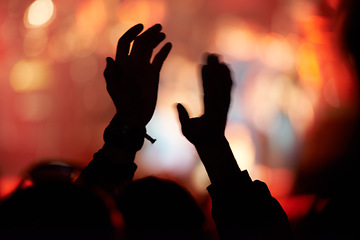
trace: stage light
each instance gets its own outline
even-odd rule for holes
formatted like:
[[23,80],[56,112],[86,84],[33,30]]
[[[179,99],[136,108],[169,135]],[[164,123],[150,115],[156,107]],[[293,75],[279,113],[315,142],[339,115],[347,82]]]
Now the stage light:
[[218,50],[220,52],[242,61],[249,61],[257,58],[257,54],[259,46],[259,38],[246,24],[235,18],[224,18],[219,20],[217,26],[216,30],[215,43]]
[[25,13],[24,20],[25,26],[29,28],[36,27],[45,26],[50,23],[54,16],[55,10],[54,3],[50,0],[36,0],[28,7]]
[[318,90],[322,87],[323,83],[323,80],[321,76],[319,61],[315,51],[315,46],[310,43],[303,43],[298,50],[297,61],[297,69],[300,76],[300,78],[302,82],[306,87],[311,89],[314,90]]
[[50,71],[47,67],[44,62],[37,61],[19,60],[12,68],[10,74],[10,82],[13,90],[19,92],[23,92],[43,89],[49,86],[51,81],[50,75]]

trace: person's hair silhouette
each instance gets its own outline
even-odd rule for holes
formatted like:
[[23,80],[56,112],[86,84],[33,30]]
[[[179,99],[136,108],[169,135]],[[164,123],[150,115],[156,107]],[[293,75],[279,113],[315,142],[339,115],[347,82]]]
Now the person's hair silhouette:
[[183,188],[174,182],[153,177],[148,177],[134,181],[126,187],[118,199],[119,208],[123,215],[125,223],[125,233],[129,239],[134,239],[202,239],[203,233],[204,215],[192,196]]
[[[0,207],[0,235],[1,239],[99,239],[114,239],[117,235],[117,231],[113,223],[114,205],[109,204],[110,198],[105,192],[98,189],[90,189],[73,184],[62,177],[57,178],[53,175],[48,175],[51,171],[33,180],[33,185],[28,187],[20,187],[12,194],[1,202]],[[40,166],[38,171],[44,172],[45,166]]]

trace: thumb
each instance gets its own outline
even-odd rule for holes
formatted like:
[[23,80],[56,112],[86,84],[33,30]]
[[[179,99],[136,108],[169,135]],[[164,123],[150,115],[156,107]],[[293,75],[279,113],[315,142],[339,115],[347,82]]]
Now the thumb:
[[106,67],[104,71],[104,77],[107,78],[113,74],[113,66],[115,62],[114,61],[111,57],[107,57],[106,60]]
[[177,107],[178,113],[180,122],[182,126],[189,120],[189,115],[187,111],[183,105],[179,103],[178,102]]
[[107,57],[106,60],[107,64],[111,64],[115,61],[110,57]]

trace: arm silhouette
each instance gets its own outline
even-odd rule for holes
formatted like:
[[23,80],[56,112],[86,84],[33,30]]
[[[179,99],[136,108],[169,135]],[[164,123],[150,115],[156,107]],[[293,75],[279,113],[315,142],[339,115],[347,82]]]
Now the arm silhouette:
[[224,133],[230,101],[230,97],[232,82],[230,71],[226,64],[220,63],[216,55],[211,54],[207,56],[207,62],[202,68],[202,76],[204,96],[204,114],[197,118],[190,118],[184,106],[180,104],[177,105],[179,118],[184,136],[194,145],[207,172],[211,182],[208,190],[212,200],[212,215],[217,227],[220,239],[286,239],[290,238],[290,230],[287,217],[280,205],[271,195],[265,183],[258,181],[253,182],[246,171],[241,171],[236,162]]
[[202,161],[208,173],[211,182],[219,182],[230,174],[235,175],[241,170],[238,166],[227,141],[224,135],[228,111],[230,103],[230,94],[232,85],[232,81],[229,68],[223,63],[219,63],[217,55],[208,55],[207,60],[207,64],[202,67],[202,74],[204,94],[204,114],[200,117],[190,119],[186,109],[182,104],[178,104],[177,106],[183,134],[195,146]]
[[[107,64],[104,74],[108,92],[116,108],[116,113],[112,120],[104,132],[104,147],[95,154],[94,158],[84,170],[76,182],[94,185],[98,185],[110,191],[112,191],[123,182],[132,180],[137,166],[134,162],[136,152],[141,149],[144,142],[145,137],[152,139],[146,134],[146,125],[152,118],[156,105],[160,70],[172,47],[171,43],[166,43],[154,57],[152,61],[153,51],[165,38],[165,34],[161,32],[162,26],[158,23],[140,34],[143,29],[143,24],[137,24],[131,28],[119,39],[116,52],[115,59],[110,57],[106,58]],[[131,49],[131,42],[133,45]]]

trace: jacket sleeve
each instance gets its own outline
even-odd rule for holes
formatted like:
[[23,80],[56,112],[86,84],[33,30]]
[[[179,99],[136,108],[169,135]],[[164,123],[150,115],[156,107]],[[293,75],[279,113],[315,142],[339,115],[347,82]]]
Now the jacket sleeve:
[[76,181],[76,183],[83,184],[90,186],[97,186],[102,188],[112,193],[116,188],[133,179],[137,166],[134,162],[120,162],[114,161],[108,157],[106,155],[102,149],[95,153],[92,161],[85,167]]
[[212,216],[216,224],[220,239],[291,239],[291,234],[290,227],[287,216],[281,206],[276,199],[272,197],[266,184],[258,180],[252,181],[247,171],[243,171],[235,176],[230,177],[222,182],[212,183],[208,188],[212,201]]

